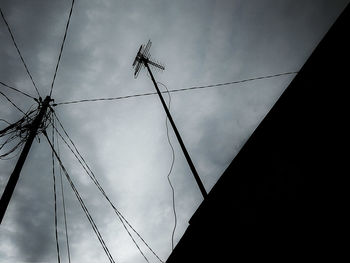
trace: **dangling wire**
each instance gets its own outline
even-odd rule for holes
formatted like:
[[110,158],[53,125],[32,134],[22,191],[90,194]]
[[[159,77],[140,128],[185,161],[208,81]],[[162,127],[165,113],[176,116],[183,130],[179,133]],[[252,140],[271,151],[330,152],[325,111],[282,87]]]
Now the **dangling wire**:
[[[55,164],[55,160],[53,151],[51,151],[52,163],[52,169],[53,183],[54,201],[54,209],[55,225],[55,229],[56,247],[58,263],[60,263],[60,257],[59,242],[58,238],[57,221],[57,202],[56,191]],[[52,142],[54,148],[54,141],[55,131],[52,127]],[[52,123],[54,126],[54,120],[53,118]]]
[[[174,226],[173,228],[171,242],[172,240],[172,250],[174,250],[174,236],[177,225],[177,218],[175,202],[175,192],[174,188],[170,179],[170,176],[172,172],[175,160],[175,152],[169,136],[168,118],[166,115],[166,127],[167,139],[169,144],[171,148],[172,154],[172,160],[171,164],[167,177],[168,181],[172,191],[172,202],[174,217]],[[168,95],[168,109],[170,112],[171,106],[171,96],[167,87],[167,86],[160,82],[156,82],[159,84],[160,84],[165,87],[166,90]]]
[[[26,113],[23,112],[25,116],[24,116],[15,123],[10,123],[4,120],[3,121],[10,125],[0,131],[0,137],[1,141],[0,146],[0,151],[6,151],[4,152],[0,152],[0,159],[7,160],[13,158],[20,152],[16,150],[20,149],[24,145],[30,133],[31,126],[32,124],[32,120],[35,118],[39,111],[38,109],[33,110],[29,109]],[[38,133],[41,132],[42,128],[47,126],[45,124],[40,128],[38,129]],[[14,156],[9,157],[9,155],[15,152]]]

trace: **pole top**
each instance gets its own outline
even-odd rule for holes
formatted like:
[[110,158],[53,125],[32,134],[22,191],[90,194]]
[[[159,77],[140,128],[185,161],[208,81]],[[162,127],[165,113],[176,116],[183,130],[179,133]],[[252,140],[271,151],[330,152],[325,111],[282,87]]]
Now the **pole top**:
[[[50,97],[51,96],[46,96],[46,97],[42,103],[45,104],[45,103],[48,104],[49,104],[49,103],[54,101],[55,100]],[[41,102],[41,99],[38,100]]]

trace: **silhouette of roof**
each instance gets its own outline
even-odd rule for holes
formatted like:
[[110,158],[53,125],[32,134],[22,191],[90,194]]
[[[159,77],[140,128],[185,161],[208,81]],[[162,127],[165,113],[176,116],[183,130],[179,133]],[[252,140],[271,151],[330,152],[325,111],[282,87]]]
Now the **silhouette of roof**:
[[337,222],[337,208],[341,205],[335,197],[337,190],[331,186],[337,183],[334,176],[338,162],[334,157],[341,147],[334,145],[341,127],[335,116],[342,115],[336,105],[349,83],[346,76],[349,60],[349,49],[348,26],[350,21],[348,5],[304,65],[298,74],[248,140],[189,221],[189,226],[166,263],[181,262],[219,262],[242,258],[246,261],[253,259],[273,261],[319,259],[335,259],[338,255],[335,234],[332,230]]

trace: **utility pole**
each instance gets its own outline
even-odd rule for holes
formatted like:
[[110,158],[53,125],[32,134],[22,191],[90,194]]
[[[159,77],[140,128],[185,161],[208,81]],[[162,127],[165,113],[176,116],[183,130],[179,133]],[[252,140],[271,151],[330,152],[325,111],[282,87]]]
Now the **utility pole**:
[[31,125],[28,138],[25,144],[20,156],[7,184],[3,193],[1,197],[0,204],[0,225],[1,223],[13,193],[21,172],[24,163],[26,159],[34,139],[45,115],[50,102],[52,100],[48,95],[43,102],[39,106],[40,110],[39,113],[33,121]]
[[148,42],[145,48],[141,45],[137,54],[134,61],[133,66],[135,67],[135,71],[134,75],[137,79],[138,74],[141,69],[143,65],[147,68],[162,104],[164,109],[171,124],[175,134],[178,140],[182,150],[191,170],[194,177],[202,194],[204,199],[207,197],[207,193],[195,167],[186,148],[169,111],[162,95],[155,80],[151,70],[150,69],[149,64],[154,66],[160,69],[164,70],[164,67],[155,62],[150,60],[149,50],[151,45],[151,41]]

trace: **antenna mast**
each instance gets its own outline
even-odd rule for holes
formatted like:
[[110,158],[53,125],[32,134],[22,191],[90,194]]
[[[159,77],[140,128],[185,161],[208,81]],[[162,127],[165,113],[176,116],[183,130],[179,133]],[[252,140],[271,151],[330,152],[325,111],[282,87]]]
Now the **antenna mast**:
[[202,194],[204,199],[207,197],[207,193],[201,180],[191,159],[184,144],[175,124],[169,111],[164,100],[152,73],[150,69],[149,64],[164,71],[165,67],[160,64],[150,60],[150,54],[149,52],[152,42],[149,40],[146,46],[141,45],[138,51],[133,63],[133,67],[135,68],[134,76],[136,79],[138,75],[143,66],[147,68],[162,104],[165,111],[174,131],[187,161],[194,177]]

